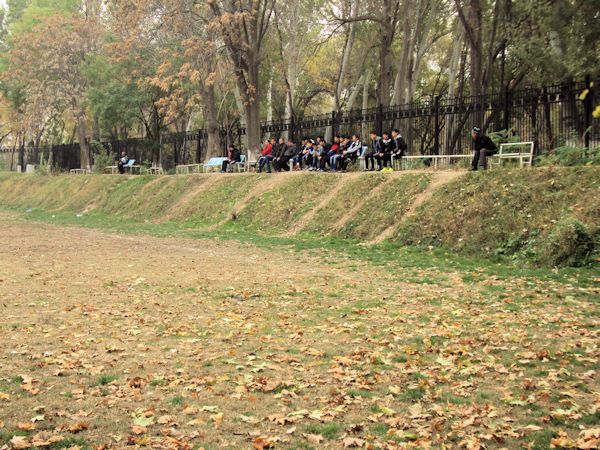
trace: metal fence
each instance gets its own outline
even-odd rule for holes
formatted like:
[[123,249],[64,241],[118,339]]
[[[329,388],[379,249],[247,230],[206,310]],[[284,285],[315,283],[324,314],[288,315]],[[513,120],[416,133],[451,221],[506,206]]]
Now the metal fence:
[[[600,90],[595,87],[600,81],[587,77],[582,81],[567,82],[540,88],[498,92],[479,97],[460,97],[434,96],[427,100],[394,107],[382,107],[267,122],[260,124],[264,136],[293,138],[297,141],[304,137],[323,136],[330,140],[334,134],[349,135],[359,132],[365,142],[370,131],[383,132],[398,128],[408,144],[408,155],[425,155],[429,154],[450,155],[469,153],[471,146],[469,131],[473,126],[479,126],[487,133],[506,130],[513,140],[534,141],[537,155],[559,146],[600,146],[600,120],[592,118],[594,109],[600,102]],[[163,168],[170,169],[176,165],[203,162],[207,153],[207,135],[205,129],[191,132],[163,134],[160,145]],[[48,147],[1,148],[0,152],[12,153],[12,161],[17,151],[20,167],[47,161],[51,152],[54,167],[65,170],[79,167],[79,150],[77,144]],[[115,156],[123,151],[141,163],[151,160],[153,143],[143,139],[132,140],[103,142],[106,151]],[[221,129],[223,155],[229,142],[242,148],[246,129],[238,124]]]

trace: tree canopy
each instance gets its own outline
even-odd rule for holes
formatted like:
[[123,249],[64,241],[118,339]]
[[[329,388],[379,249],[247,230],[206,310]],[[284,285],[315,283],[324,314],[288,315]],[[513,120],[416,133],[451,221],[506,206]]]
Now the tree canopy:
[[[372,107],[401,105],[439,94],[462,97],[597,76],[600,65],[600,3],[596,0],[247,0],[209,0],[201,3],[195,0],[7,0],[6,10],[0,11],[0,85],[1,99],[0,134],[13,142],[52,143],[81,142],[82,164],[89,164],[87,141],[94,139],[146,138],[158,144],[164,132],[206,128],[211,150],[221,147],[219,127],[234,121],[246,126],[249,149],[260,145],[260,121]],[[159,164],[157,151],[153,159]]]

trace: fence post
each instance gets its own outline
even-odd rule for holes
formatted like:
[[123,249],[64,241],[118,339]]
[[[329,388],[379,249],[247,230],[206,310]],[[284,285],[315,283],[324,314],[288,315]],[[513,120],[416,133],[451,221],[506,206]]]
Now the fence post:
[[337,114],[335,110],[333,110],[331,114],[331,141],[333,141],[333,137],[338,133],[339,129],[338,122],[338,118]]
[[592,88],[591,77],[588,73],[585,78],[585,82],[586,88],[588,92],[584,100],[585,127],[584,132],[584,144],[586,148],[590,148],[590,138],[592,122],[593,106],[592,102],[593,97]]
[[379,104],[377,108],[375,124],[375,130],[378,136],[382,136],[381,135],[383,131],[383,105]]
[[510,126],[510,119],[509,114],[510,116],[509,99],[509,92],[506,85],[504,86],[503,87],[503,111],[504,109],[503,118],[503,129],[508,130]]
[[434,128],[435,126],[434,134],[435,132],[434,139],[434,145],[436,154],[440,154],[439,150],[440,142],[439,138],[440,132],[440,119],[439,115],[440,111],[440,96],[436,95],[434,98]]
[[290,119],[288,135],[288,139],[293,141],[294,143],[296,138],[295,127],[295,114],[292,112]]
[[537,156],[539,151],[538,132],[537,108],[539,100],[539,92],[536,88],[535,95],[532,95],[531,106],[531,123],[532,131],[531,137],[534,144],[534,151]]
[[22,144],[19,146],[19,150],[18,163],[20,167],[20,171],[25,173],[25,169],[24,165],[25,161],[25,157],[24,153],[25,151],[24,144]]
[[198,131],[197,145],[196,150],[196,164],[200,164],[202,162],[201,159],[202,158],[201,153],[201,147],[202,131],[200,128]]

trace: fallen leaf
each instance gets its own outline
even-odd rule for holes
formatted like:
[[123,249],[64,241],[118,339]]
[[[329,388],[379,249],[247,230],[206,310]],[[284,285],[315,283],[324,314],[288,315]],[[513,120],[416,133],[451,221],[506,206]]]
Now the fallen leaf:
[[315,445],[318,445],[326,439],[320,434],[303,434],[303,435],[308,442]]
[[352,437],[348,437],[348,438],[343,439],[342,443],[345,449],[346,448],[361,448],[365,446],[366,442],[365,440],[357,438]]
[[28,440],[24,437],[20,436],[13,436],[11,440],[10,441],[11,446],[12,445],[13,449],[17,449],[17,450],[30,448],[30,444]]
[[146,433],[147,429],[146,427],[137,425],[133,425],[131,428],[132,432],[137,435],[141,435],[145,433]]

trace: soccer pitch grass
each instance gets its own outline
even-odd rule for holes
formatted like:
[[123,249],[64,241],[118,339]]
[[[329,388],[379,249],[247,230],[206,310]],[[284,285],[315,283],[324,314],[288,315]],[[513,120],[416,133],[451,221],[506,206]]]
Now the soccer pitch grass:
[[299,448],[534,448],[566,447],[595,448],[600,435],[600,389],[598,379],[598,273],[588,269],[557,274],[550,270],[519,271],[478,262],[447,264],[433,255],[396,251],[396,257],[373,257],[369,249],[344,252],[337,248],[298,248],[288,245],[258,245],[240,240],[200,239],[107,233],[92,229],[23,220],[20,215],[1,213],[0,226],[0,448],[124,448],[130,446],[157,448]]

